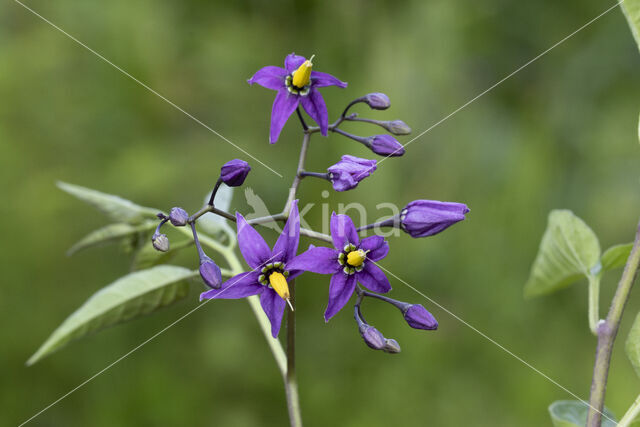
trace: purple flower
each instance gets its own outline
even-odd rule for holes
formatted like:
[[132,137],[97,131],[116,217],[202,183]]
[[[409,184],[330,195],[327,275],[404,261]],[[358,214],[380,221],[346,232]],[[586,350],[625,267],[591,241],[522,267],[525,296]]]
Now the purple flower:
[[242,185],[251,169],[248,163],[242,160],[238,159],[234,159],[226,163],[221,167],[221,171],[220,178],[226,185],[230,187],[234,187]]
[[171,223],[175,226],[182,226],[186,225],[189,217],[188,213],[182,208],[178,207],[171,208],[169,219]]
[[214,298],[229,299],[236,299],[243,298],[253,295],[260,295],[260,303],[271,323],[271,331],[274,338],[278,336],[285,307],[289,298],[289,290],[287,282],[302,273],[304,269],[300,268],[292,269],[289,265],[295,258],[299,242],[300,228],[300,220],[296,200],[290,212],[289,218],[272,251],[254,228],[249,225],[241,214],[236,213],[238,243],[241,253],[252,270],[235,276],[223,283],[220,289],[213,289],[201,294],[200,299],[210,299]]
[[419,304],[408,304],[406,309],[403,312],[404,317],[409,326],[416,329],[433,330],[438,329],[438,323],[434,316],[421,305]]
[[305,252],[297,256],[288,266],[292,269],[309,271],[322,274],[331,274],[328,306],[324,315],[326,322],[335,315],[348,301],[353,293],[358,282],[370,290],[379,293],[387,293],[391,288],[390,283],[384,273],[375,263],[386,256],[389,250],[388,243],[380,236],[371,236],[360,241],[352,221],[347,215],[337,215],[333,213],[330,224],[333,242],[336,249],[325,247],[311,247]]
[[393,137],[389,135],[383,134],[385,135],[377,135],[373,136],[370,142],[369,147],[374,153],[381,155],[394,157],[398,156],[402,156],[405,152],[404,147]]
[[372,326],[367,324],[363,324],[359,327],[359,331],[366,345],[375,350],[380,350],[384,348],[386,344],[386,340],[382,333]]
[[464,204],[460,203],[425,200],[417,200],[410,203],[401,211],[400,220],[400,224],[402,229],[414,238],[430,236],[439,233],[457,222],[465,219],[465,214],[469,212],[468,207]]
[[333,188],[337,191],[344,191],[352,189],[356,187],[360,181],[369,176],[372,172],[376,170],[377,161],[364,159],[349,155],[344,155],[338,163],[328,168],[329,178],[333,185]]
[[285,68],[273,66],[266,66],[256,72],[247,82],[251,85],[255,83],[272,90],[276,90],[277,94],[272,107],[270,134],[269,143],[276,142],[287,120],[300,104],[309,115],[320,127],[322,135],[326,136],[328,129],[328,115],[326,105],[322,96],[316,89],[327,86],[336,86],[344,88],[348,85],[328,73],[312,71],[312,58],[308,60],[302,56],[292,53],[285,58]]

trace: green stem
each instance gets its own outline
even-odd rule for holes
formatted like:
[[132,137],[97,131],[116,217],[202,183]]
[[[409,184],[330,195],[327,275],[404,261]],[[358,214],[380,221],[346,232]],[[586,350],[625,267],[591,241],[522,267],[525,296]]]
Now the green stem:
[[290,421],[292,427],[302,427],[302,422],[299,399],[298,389],[295,372],[295,320],[296,316],[295,307],[295,280],[292,280],[289,285],[290,297],[290,302],[293,308],[292,310],[288,311],[287,318],[287,369],[285,379],[285,388],[287,399],[287,403]]
[[617,425],[617,427],[628,427],[636,418],[640,413],[640,394]]
[[589,323],[590,329],[593,334],[597,336],[598,332],[597,331],[598,323],[600,319],[599,316],[599,304],[600,282],[600,276],[596,276],[588,275],[589,283]]
[[624,309],[640,265],[640,224],[638,224],[634,244],[624,269],[606,319],[598,323],[597,329],[598,339],[590,397],[588,414],[586,427],[600,427],[601,425],[608,374],[613,346],[619,327]]

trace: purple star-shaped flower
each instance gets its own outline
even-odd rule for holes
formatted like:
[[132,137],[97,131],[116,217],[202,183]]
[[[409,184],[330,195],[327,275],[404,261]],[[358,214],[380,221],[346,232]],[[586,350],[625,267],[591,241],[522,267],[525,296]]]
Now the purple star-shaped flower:
[[289,262],[295,259],[299,243],[300,229],[300,220],[296,200],[291,209],[289,218],[282,232],[274,246],[272,251],[260,234],[250,225],[246,221],[241,214],[236,212],[238,245],[243,256],[252,270],[237,275],[224,282],[219,289],[212,289],[201,294],[200,300],[217,298],[224,299],[236,299],[243,298],[253,295],[260,295],[260,302],[264,311],[271,322],[271,330],[273,337],[277,337],[279,332],[284,311],[289,295],[287,282],[302,273],[303,269],[293,269],[288,266]]
[[375,263],[387,255],[389,248],[388,244],[382,236],[371,236],[360,240],[352,220],[346,215],[337,215],[333,213],[330,224],[332,240],[336,249],[325,247],[311,247],[288,264],[291,269],[308,271],[323,274],[331,274],[328,306],[324,315],[326,322],[335,315],[348,301],[353,293],[358,282],[373,292],[384,293],[388,292],[391,288],[389,281],[383,272]]
[[285,58],[285,68],[273,66],[266,66],[256,72],[247,82],[251,85],[255,83],[269,89],[276,90],[277,94],[272,107],[270,134],[269,140],[272,144],[276,142],[287,120],[300,104],[309,115],[320,127],[322,135],[326,137],[328,130],[328,115],[326,105],[322,95],[318,92],[317,88],[329,86],[336,86],[344,88],[348,85],[329,74],[311,70],[313,64],[304,57],[292,53]]

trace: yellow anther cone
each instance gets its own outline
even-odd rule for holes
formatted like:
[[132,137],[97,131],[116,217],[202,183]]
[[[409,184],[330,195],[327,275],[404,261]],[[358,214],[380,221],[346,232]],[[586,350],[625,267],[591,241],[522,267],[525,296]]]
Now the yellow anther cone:
[[302,88],[306,86],[310,83],[310,78],[313,64],[312,62],[314,55],[309,60],[305,60],[300,66],[293,74],[292,84],[298,88]]
[[290,296],[288,284],[285,277],[282,273],[278,272],[272,272],[269,276],[269,282],[271,286],[280,297],[285,300],[289,300]]
[[366,257],[366,253],[364,250],[360,249],[358,250],[349,252],[347,255],[347,263],[352,266],[354,267],[358,267],[362,265]]

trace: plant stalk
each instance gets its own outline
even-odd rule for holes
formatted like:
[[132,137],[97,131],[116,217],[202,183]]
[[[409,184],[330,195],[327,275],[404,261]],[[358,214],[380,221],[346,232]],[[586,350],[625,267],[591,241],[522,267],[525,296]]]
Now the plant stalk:
[[640,413],[640,394],[617,425],[617,427],[628,427],[636,418]]
[[606,387],[613,346],[627,301],[640,264],[640,222],[637,229],[633,247],[626,264],[614,296],[606,319],[598,323],[597,330],[598,339],[590,397],[588,414],[586,427],[600,427],[602,422],[602,413],[604,406]]
[[302,422],[299,399],[298,389],[295,372],[295,324],[296,314],[295,309],[296,305],[295,300],[295,280],[292,280],[289,284],[290,300],[293,310],[289,310],[287,314],[287,345],[286,349],[287,359],[287,368],[285,378],[285,388],[287,400],[287,404],[291,427],[302,427]]

